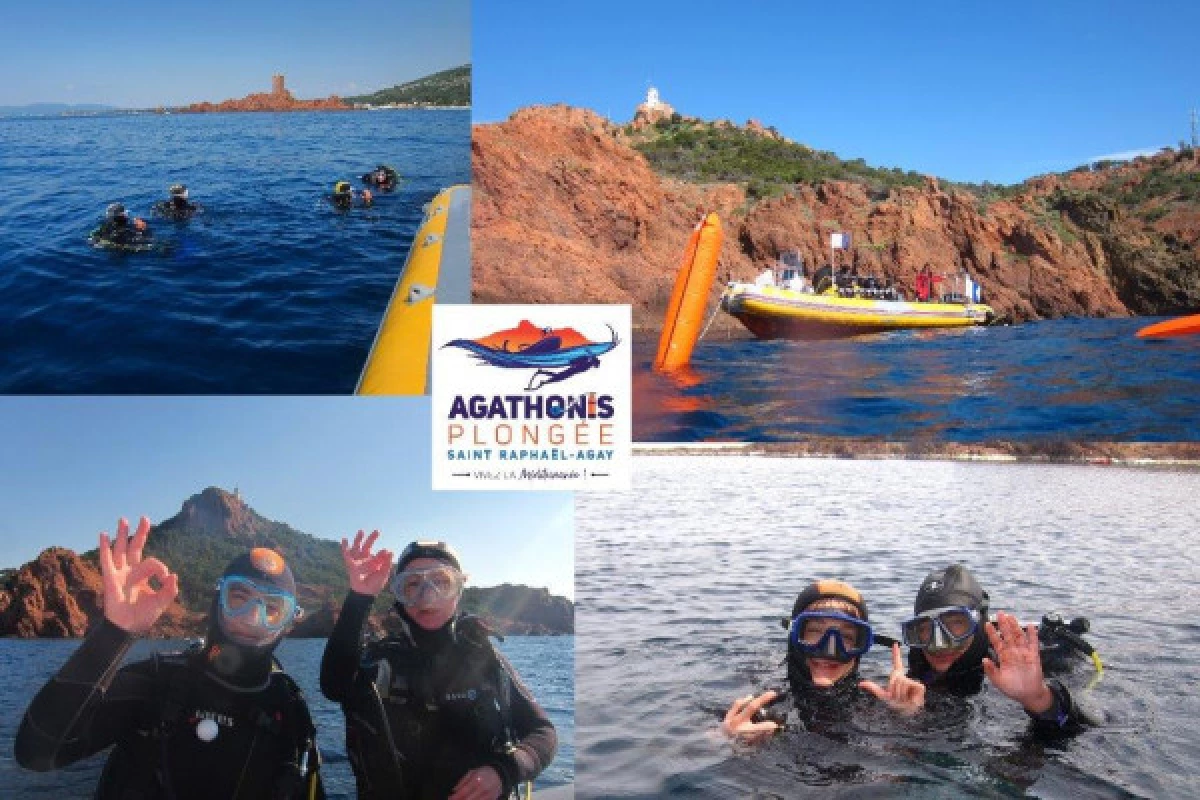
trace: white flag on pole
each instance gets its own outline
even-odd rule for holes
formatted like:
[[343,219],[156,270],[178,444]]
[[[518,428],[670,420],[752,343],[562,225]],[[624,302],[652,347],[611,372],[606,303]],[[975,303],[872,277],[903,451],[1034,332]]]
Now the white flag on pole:
[[849,233],[840,232],[831,234],[831,249],[850,249],[851,236]]

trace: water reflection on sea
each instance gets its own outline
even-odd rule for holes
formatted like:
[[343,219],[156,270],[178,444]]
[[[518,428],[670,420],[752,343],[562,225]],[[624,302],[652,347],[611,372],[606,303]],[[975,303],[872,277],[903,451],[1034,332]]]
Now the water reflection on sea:
[[1149,320],[1076,319],[1047,321],[1016,326],[942,331],[904,331],[825,341],[766,341],[710,335],[697,346],[690,368],[667,377],[650,371],[657,340],[643,335],[634,343],[634,437],[636,441],[784,441],[815,437],[937,438],[956,442],[1074,440],[1194,441],[1200,438],[1200,414],[1195,413],[1200,392],[1200,339],[1138,340],[1133,334]]

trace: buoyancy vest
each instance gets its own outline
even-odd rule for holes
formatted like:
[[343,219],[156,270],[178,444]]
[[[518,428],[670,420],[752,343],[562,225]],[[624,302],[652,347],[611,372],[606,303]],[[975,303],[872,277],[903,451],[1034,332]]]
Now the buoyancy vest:
[[[245,693],[224,688],[201,673],[192,653],[156,654],[153,659],[154,711],[132,733],[118,742],[106,763],[96,793],[97,800],[139,800],[211,797],[281,800],[303,797],[309,781],[318,782],[319,757],[315,743],[315,728],[299,686],[281,670],[273,670],[261,691]],[[325,796],[318,784],[317,797]]]
[[394,636],[367,645],[354,689],[345,705],[347,751],[356,776],[360,798],[445,798],[465,772],[504,756],[512,746],[511,701],[512,679],[489,639],[489,630],[475,618],[465,615],[455,619],[435,647],[419,647],[411,635]]

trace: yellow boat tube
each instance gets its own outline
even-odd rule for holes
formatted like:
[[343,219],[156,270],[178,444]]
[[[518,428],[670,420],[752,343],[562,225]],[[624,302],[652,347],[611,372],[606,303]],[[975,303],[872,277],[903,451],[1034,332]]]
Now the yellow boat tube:
[[426,207],[425,218],[416,233],[401,274],[384,315],[355,391],[361,395],[418,395],[428,393],[432,328],[432,310],[435,303],[470,303],[470,186],[458,185],[442,190]]
[[819,294],[776,286],[733,283],[726,288],[721,300],[722,308],[737,319],[759,339],[796,339],[844,336],[903,329],[954,328],[988,324],[995,316],[990,306],[974,303],[932,303],[840,296],[835,292]]

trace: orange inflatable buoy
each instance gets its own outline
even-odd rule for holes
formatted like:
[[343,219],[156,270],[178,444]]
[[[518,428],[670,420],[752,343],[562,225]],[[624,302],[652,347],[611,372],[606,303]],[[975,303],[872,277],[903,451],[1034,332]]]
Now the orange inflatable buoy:
[[718,258],[722,242],[722,230],[718,215],[709,212],[696,226],[689,238],[674,286],[664,323],[653,368],[659,371],[673,371],[688,364],[702,327],[709,293],[715,278]]
[[1200,333],[1200,314],[1167,320],[1147,326],[1139,330],[1136,335],[1139,338],[1155,338],[1186,335]]

